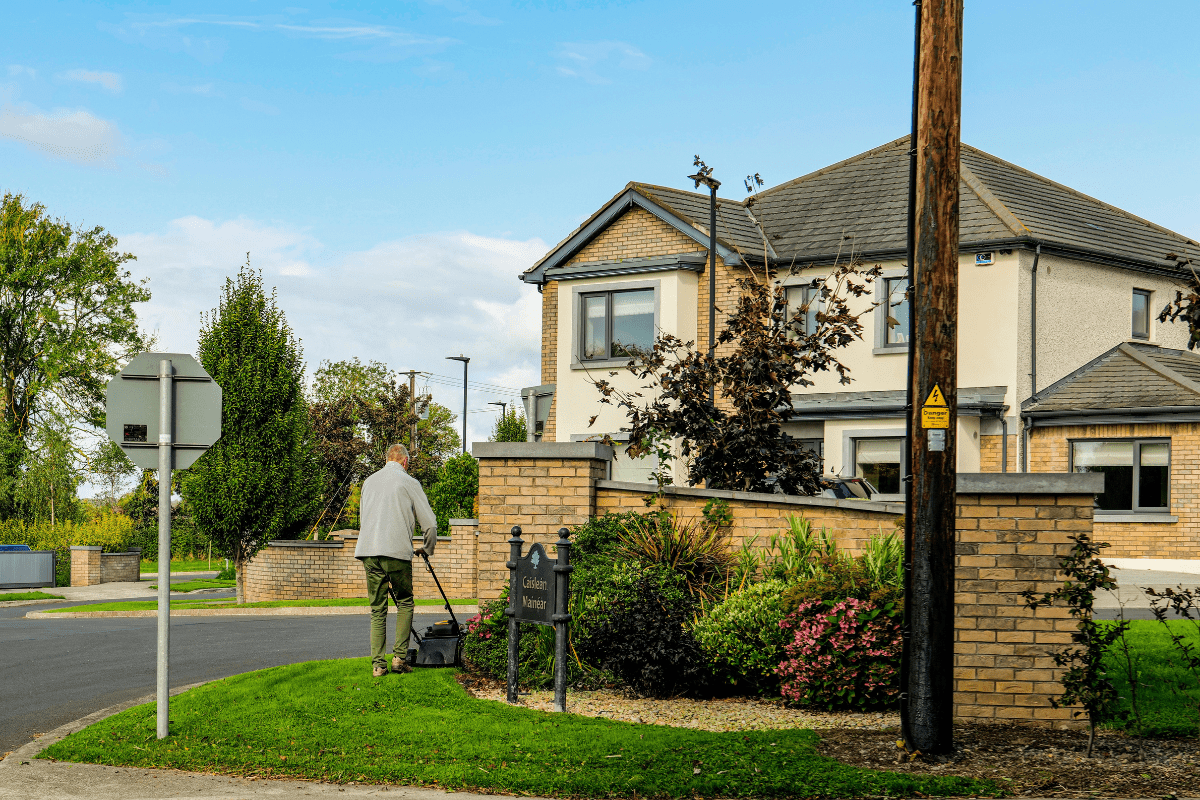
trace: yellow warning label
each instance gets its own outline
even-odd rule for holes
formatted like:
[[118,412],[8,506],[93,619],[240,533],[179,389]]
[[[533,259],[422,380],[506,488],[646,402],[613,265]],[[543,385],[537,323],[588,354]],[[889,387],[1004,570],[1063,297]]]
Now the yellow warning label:
[[939,385],[935,384],[926,401],[925,400],[924,406],[933,406],[946,407],[947,405]]
[[932,407],[926,406],[921,409],[921,427],[924,429],[945,429],[949,428],[949,412],[947,407]]

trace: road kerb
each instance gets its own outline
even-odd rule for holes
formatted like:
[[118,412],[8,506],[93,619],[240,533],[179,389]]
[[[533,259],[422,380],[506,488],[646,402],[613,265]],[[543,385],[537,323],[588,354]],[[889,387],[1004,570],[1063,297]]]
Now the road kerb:
[[[310,616],[337,615],[366,615],[370,613],[370,606],[328,606],[324,607],[231,608],[211,609],[171,609],[171,616],[203,617],[208,616]],[[118,610],[67,612],[55,612],[33,611],[27,613],[24,618],[37,620],[58,619],[125,618],[152,618],[157,616],[157,611],[152,609],[126,611]],[[415,606],[414,614],[434,614],[445,613],[442,606]],[[478,614],[478,606],[454,606],[453,611],[456,616]]]

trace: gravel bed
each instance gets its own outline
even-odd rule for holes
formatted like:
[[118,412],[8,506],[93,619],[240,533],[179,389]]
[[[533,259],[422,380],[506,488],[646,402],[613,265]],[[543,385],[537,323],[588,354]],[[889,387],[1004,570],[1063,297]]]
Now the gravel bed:
[[[750,698],[728,698],[700,701],[681,698],[662,700],[632,698],[611,690],[576,691],[567,692],[567,711],[578,715],[603,718],[635,723],[663,725],[718,732],[799,728],[824,729],[828,728],[878,730],[899,726],[899,716],[895,713],[867,713],[825,712],[785,707],[782,703]],[[505,702],[505,687],[500,683],[463,680],[464,688],[478,699]],[[535,691],[521,697],[521,704],[527,707],[547,711],[552,711],[553,691]]]

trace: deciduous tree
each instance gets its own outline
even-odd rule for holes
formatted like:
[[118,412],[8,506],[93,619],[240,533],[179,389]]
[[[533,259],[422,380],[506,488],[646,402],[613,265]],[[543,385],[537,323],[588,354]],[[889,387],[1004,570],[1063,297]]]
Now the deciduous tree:
[[[659,334],[650,350],[638,350],[626,369],[646,383],[634,391],[619,390],[606,379],[592,379],[604,402],[625,409],[630,422],[630,457],[660,451],[663,440],[680,440],[689,484],[721,489],[760,492],[777,488],[787,494],[816,494],[819,490],[820,465],[817,456],[781,428],[793,415],[792,390],[813,385],[812,374],[834,371],[842,384],[849,383],[849,370],[837,357],[837,351],[862,336],[861,312],[852,311],[849,300],[865,295],[880,269],[865,269],[854,259],[833,269],[827,278],[811,281],[817,299],[789,314],[784,285],[750,275],[738,280],[738,304],[717,337],[716,356],[670,334]],[[815,316],[815,326],[805,326],[806,314]]]
[[101,228],[82,229],[49,217],[42,204],[28,203],[23,196],[6,193],[0,203],[0,397],[3,401],[0,420],[5,432],[0,438],[0,519],[14,513],[13,483],[23,457],[27,433],[57,415],[77,425],[102,426],[106,382],[129,357],[146,348],[146,340],[139,332],[134,304],[151,298],[144,282],[135,282],[123,265],[134,256],[119,252],[116,239]]

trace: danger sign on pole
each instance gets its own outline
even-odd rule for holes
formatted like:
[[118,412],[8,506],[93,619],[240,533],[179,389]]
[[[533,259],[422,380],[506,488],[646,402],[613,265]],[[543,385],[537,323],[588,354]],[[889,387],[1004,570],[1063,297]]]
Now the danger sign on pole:
[[157,682],[157,735],[160,740],[168,735],[169,719],[169,623],[172,468],[188,468],[221,436],[222,389],[191,355],[172,353],[143,353],[135,357],[107,384],[106,431],[110,439],[118,444],[136,466],[159,470],[159,504]]

